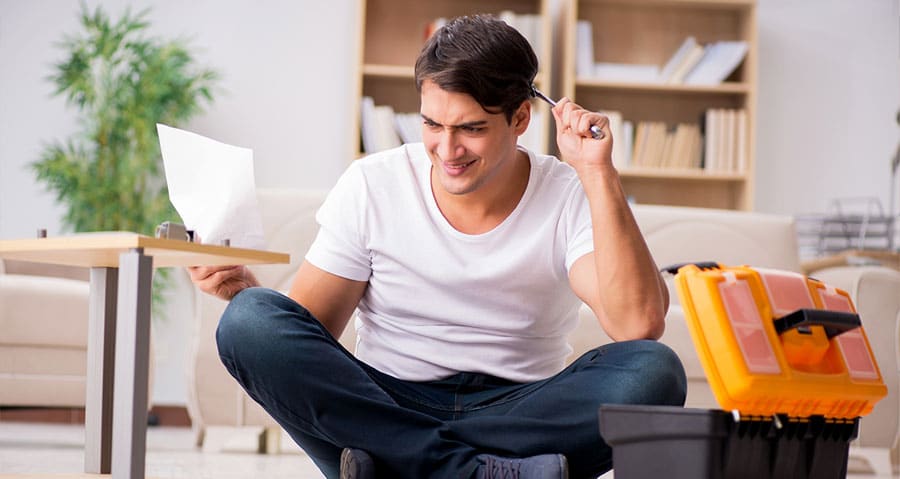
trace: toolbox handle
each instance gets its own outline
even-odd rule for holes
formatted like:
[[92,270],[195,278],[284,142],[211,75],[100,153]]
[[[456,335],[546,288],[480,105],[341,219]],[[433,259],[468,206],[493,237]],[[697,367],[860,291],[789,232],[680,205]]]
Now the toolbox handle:
[[797,329],[802,332],[810,326],[822,326],[825,330],[828,340],[843,333],[861,326],[861,322],[858,314],[854,313],[835,311],[816,309],[799,309],[781,318],[775,319],[773,323],[778,334],[781,334],[792,329]]
[[687,262],[670,265],[660,269],[660,272],[665,272],[673,275],[677,274],[678,270],[684,266],[693,265],[697,266],[700,270],[718,269],[721,267],[717,262],[707,261],[705,262]]

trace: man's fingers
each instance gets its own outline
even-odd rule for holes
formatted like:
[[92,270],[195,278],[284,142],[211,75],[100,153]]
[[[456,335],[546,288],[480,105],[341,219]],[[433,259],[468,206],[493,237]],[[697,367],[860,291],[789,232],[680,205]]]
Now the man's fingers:
[[579,119],[577,126],[575,129],[580,135],[587,137],[592,137],[591,128],[592,126],[596,126],[602,130],[606,129],[609,122],[606,116],[598,113],[590,112],[585,112]]
[[241,268],[240,266],[194,266],[186,268],[191,279],[194,283],[204,282],[209,282],[210,279],[214,280],[221,281],[233,275],[237,275]]
[[607,128],[608,124],[608,119],[606,116],[596,112],[588,111],[567,98],[562,98],[552,110],[555,119],[557,123],[557,132],[566,132],[571,131],[583,137],[588,138],[593,137],[590,129],[593,125],[601,129]]

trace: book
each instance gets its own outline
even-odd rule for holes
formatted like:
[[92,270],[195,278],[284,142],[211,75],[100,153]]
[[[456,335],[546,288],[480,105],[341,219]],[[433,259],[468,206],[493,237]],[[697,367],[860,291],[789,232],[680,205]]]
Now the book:
[[612,159],[613,165],[616,169],[621,170],[627,168],[630,162],[630,143],[626,138],[625,127],[622,112],[607,110],[598,112],[604,115],[609,119],[609,128],[614,141],[612,153]]
[[395,113],[394,118],[394,122],[396,130],[399,135],[402,142],[407,144],[410,143],[417,143],[422,141],[422,119],[420,113]]
[[677,126],[669,126],[667,125],[665,130],[662,150],[657,167],[664,168],[671,168],[675,166],[675,150],[676,146]]
[[678,84],[683,83],[688,73],[694,69],[705,55],[705,47],[698,45],[693,45],[673,71],[665,82],[671,84]]
[[394,110],[391,106],[381,105],[375,105],[373,98],[365,95],[361,100],[361,117],[360,122],[363,151],[368,154],[399,146],[402,144],[396,125]]
[[586,20],[579,20],[576,25],[576,72],[578,77],[587,78],[595,76],[594,66],[593,35],[591,22]]
[[718,133],[715,125],[717,118],[716,109],[709,109],[705,111],[703,126],[705,135],[705,139],[703,155],[702,168],[706,171],[710,172],[715,171],[716,155],[718,148]]
[[360,121],[363,152],[368,153],[376,152],[377,142],[375,109],[374,98],[367,96],[361,98]]
[[595,64],[594,69],[594,77],[600,80],[643,83],[659,83],[659,69],[658,65],[650,64],[636,64],[618,63],[600,62]]
[[667,168],[680,169],[688,168],[688,159],[690,140],[690,130],[691,125],[684,123],[679,123],[674,127],[674,131],[670,149],[665,165]]
[[693,125],[692,132],[692,140],[691,149],[689,155],[689,162],[688,167],[692,169],[702,169],[703,140],[704,141],[699,125]]
[[654,121],[649,123],[645,148],[641,158],[642,166],[653,168],[657,168],[663,166],[663,157],[665,153],[665,146],[668,128],[664,122]]
[[747,124],[747,113],[745,109],[738,110],[737,125],[737,140],[736,145],[737,151],[736,153],[737,157],[736,172],[741,173],[746,173],[748,164],[747,157],[748,159]]
[[692,36],[688,36],[669,59],[660,71],[660,80],[663,82],[668,82],[681,63],[684,61],[688,54],[697,44],[696,39]]
[[632,152],[631,165],[638,167],[644,166],[643,161],[643,156],[646,143],[646,139],[648,127],[648,122],[644,121],[641,121],[636,124]]
[[392,107],[387,105],[376,105],[374,109],[376,122],[375,127],[377,140],[376,141],[376,149],[373,151],[380,151],[400,146],[402,143],[394,125],[394,111]]
[[631,167],[633,160],[634,128],[634,123],[631,121],[623,120],[622,127],[622,138],[613,140],[618,143],[620,150],[620,157],[623,170]]
[[722,163],[720,171],[727,172],[732,172],[735,168],[735,159],[734,155],[735,149],[735,110],[729,109],[722,110],[723,138],[722,153],[721,155]]
[[716,85],[721,83],[733,73],[745,58],[748,51],[748,44],[744,41],[720,41],[708,46],[703,57],[684,79],[684,84],[701,85]]

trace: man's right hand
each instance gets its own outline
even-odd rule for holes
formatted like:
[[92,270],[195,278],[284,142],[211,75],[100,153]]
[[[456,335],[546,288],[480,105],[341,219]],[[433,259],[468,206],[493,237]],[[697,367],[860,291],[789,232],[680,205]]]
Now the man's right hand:
[[200,290],[224,300],[229,301],[239,292],[246,288],[260,286],[259,282],[250,270],[245,266],[195,266],[187,268],[191,280]]

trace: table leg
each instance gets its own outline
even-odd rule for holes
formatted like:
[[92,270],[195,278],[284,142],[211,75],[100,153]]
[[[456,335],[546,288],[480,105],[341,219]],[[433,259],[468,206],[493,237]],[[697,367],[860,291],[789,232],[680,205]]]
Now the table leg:
[[87,353],[87,369],[85,415],[85,473],[110,474],[111,464],[113,384],[114,376],[115,324],[118,272],[116,268],[96,267],[91,269],[90,278],[89,322]]
[[152,257],[145,255],[141,247],[120,254],[117,319],[113,418],[115,426],[113,431],[112,474],[113,479],[144,479],[145,470],[146,434],[147,421],[149,348],[152,271]]

